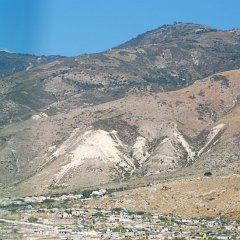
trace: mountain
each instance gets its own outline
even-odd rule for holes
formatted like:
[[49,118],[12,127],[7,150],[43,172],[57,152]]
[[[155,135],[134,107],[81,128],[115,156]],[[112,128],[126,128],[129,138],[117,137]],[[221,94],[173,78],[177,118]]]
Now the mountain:
[[4,51],[0,51],[0,79],[15,73],[22,71],[26,71],[34,67],[39,65],[48,63],[62,57],[58,56],[38,56],[27,54],[21,54],[11,53]]
[[76,57],[59,59],[48,64],[38,66],[27,71],[12,75],[2,80],[1,83],[2,94],[0,97],[1,103],[5,106],[0,106],[0,111],[2,116],[0,124],[1,125],[16,121],[27,117],[32,114],[50,106],[47,114],[54,114],[57,112],[64,112],[91,104],[95,105],[124,97],[129,91],[136,92],[150,92],[171,91],[185,87],[197,80],[216,73],[239,68],[240,64],[239,45],[240,47],[240,31],[236,30],[230,31],[221,31],[204,26],[195,24],[174,24],[176,25],[165,26],[148,33],[146,33],[114,49],[101,53]]
[[20,195],[50,193],[74,190],[85,187],[110,186],[127,184],[133,186],[143,183],[177,178],[183,176],[201,176],[206,172],[211,172],[217,175],[239,174],[239,143],[240,65],[240,31],[223,31],[196,24],[177,24],[165,26],[139,36],[120,46],[102,53],[59,59],[8,76],[0,80],[0,128],[0,180],[2,188]]

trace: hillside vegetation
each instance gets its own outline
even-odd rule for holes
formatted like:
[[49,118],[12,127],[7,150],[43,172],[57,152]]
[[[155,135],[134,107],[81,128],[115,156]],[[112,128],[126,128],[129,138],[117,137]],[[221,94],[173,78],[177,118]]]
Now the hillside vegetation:
[[[54,57],[40,59],[30,56],[1,53],[4,57],[7,65],[0,81],[0,178],[2,194],[10,195],[49,194],[103,186],[136,188],[153,182],[172,181],[179,179],[202,177],[206,172],[211,172],[216,177],[214,188],[221,184],[222,177],[240,173],[239,161],[240,157],[239,146],[240,135],[239,122],[240,100],[240,32],[236,30],[232,31],[222,31],[195,24],[177,24],[164,26],[141,35],[115,48],[101,53],[68,58]],[[18,66],[17,61],[20,68],[14,69],[10,66]]]

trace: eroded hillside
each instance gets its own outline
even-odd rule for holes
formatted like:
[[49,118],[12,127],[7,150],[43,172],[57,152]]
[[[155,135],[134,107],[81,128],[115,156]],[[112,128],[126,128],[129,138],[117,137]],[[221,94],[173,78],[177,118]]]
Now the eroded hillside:
[[20,191],[43,192],[65,189],[72,190],[81,187],[87,187],[143,177],[163,175],[170,172],[174,173],[188,170],[190,174],[202,174],[206,171],[212,171],[218,174],[226,174],[239,173],[239,143],[238,139],[239,121],[240,69],[211,76],[186,88],[170,92],[142,94],[129,94],[124,98],[106,103],[88,107],[76,109],[66,113],[49,116],[45,113],[38,114],[20,123],[13,124],[1,130],[2,142],[1,155],[4,160],[2,164],[5,175],[1,175],[3,180],[14,177],[15,182],[20,181],[17,186]]
[[1,90],[0,99],[0,160],[1,168],[0,181],[3,187],[12,186],[11,190],[18,194],[41,193],[60,191],[70,191],[84,187],[89,187],[138,181],[151,182],[153,178],[158,179],[188,175],[201,175],[208,170],[218,175],[239,174],[239,134],[240,74],[240,60],[239,56],[240,40],[239,31],[222,31],[195,24],[178,24],[171,26],[164,26],[151,32],[142,35],[119,47],[102,53],[61,59],[8,76],[0,81]]

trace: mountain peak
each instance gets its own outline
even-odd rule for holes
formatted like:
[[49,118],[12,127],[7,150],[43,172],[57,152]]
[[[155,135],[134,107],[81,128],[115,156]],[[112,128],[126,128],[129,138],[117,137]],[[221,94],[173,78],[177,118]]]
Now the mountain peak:
[[177,22],[173,24],[162,25],[162,26],[158,28],[139,35],[135,38],[134,38],[119,46],[118,48],[125,48],[138,47],[146,45],[154,44],[158,44],[162,42],[171,41],[177,38],[186,37],[186,36],[193,37],[200,34],[206,34],[204,33],[215,32],[219,30],[204,25],[192,23],[185,23]]

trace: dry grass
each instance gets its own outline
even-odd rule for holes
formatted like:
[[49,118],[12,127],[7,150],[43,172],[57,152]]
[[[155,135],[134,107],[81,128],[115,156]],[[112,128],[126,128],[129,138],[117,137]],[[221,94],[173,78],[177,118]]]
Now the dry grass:
[[133,211],[137,211],[160,212],[166,214],[173,212],[175,212],[183,217],[189,217],[187,216],[195,217],[199,216],[212,217],[220,216],[233,219],[240,219],[240,175],[233,175],[231,176],[204,178],[198,178],[186,180],[173,181],[158,184],[147,187],[135,188],[137,189],[117,193],[113,198],[109,196],[102,199],[95,199],[91,201],[90,206],[100,206],[104,208],[112,208],[116,207],[127,208]]

